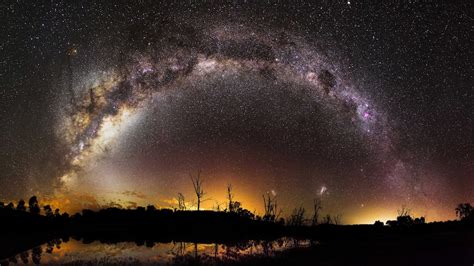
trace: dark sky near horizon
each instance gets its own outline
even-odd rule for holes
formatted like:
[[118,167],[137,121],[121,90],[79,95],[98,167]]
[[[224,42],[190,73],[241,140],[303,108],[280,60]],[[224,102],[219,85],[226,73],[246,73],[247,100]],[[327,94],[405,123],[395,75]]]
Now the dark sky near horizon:
[[277,196],[286,216],[295,207],[302,205],[309,208],[314,197],[322,197],[324,212],[342,214],[347,223],[368,222],[393,216],[401,205],[406,205],[418,215],[427,215],[428,220],[453,219],[456,203],[474,201],[474,178],[473,5],[470,1],[439,3],[435,1],[403,1],[366,4],[356,1],[315,1],[311,3],[212,1],[179,3],[151,1],[3,1],[0,5],[0,200],[11,200],[36,194],[69,210],[118,204],[124,207],[152,203],[162,206],[172,205],[178,192],[183,192],[191,205],[193,200],[188,174],[202,169],[208,191],[206,209],[224,203],[226,185],[232,182],[244,207],[261,212],[261,194],[268,193]]

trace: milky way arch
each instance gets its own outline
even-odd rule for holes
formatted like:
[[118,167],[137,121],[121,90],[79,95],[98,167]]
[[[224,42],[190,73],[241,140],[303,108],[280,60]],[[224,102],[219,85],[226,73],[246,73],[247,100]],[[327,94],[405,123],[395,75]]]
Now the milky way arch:
[[107,149],[108,142],[117,137],[118,129],[135,113],[146,107],[155,96],[165,91],[179,89],[182,82],[193,82],[212,75],[226,76],[235,73],[249,72],[261,75],[268,79],[303,85],[311,89],[311,98],[335,114],[341,113],[351,117],[353,128],[367,140],[367,144],[375,149],[377,153],[388,156],[392,153],[391,131],[383,112],[377,109],[368,97],[364,96],[358,88],[343,78],[337,65],[332,63],[316,49],[299,37],[284,32],[274,33],[258,31],[242,26],[216,26],[204,31],[194,32],[190,36],[179,34],[175,36],[172,43],[161,42],[160,45],[148,43],[148,47],[142,51],[132,53],[121,66],[111,71],[94,85],[86,90],[72,108],[72,113],[60,122],[60,131],[70,150],[66,158],[67,170],[58,178],[62,188],[67,188],[74,183],[82,169],[92,162]]

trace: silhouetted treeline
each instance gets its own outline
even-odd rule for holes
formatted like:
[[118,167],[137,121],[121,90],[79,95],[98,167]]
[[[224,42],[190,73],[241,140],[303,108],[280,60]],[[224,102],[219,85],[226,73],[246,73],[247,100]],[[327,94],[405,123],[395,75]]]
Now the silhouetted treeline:
[[36,196],[32,196],[27,207],[24,200],[19,200],[19,201],[16,207],[12,202],[6,205],[0,201],[0,220],[2,225],[8,228],[7,233],[22,233],[43,232],[52,230],[57,231],[62,229],[69,222],[69,215],[66,213],[61,214],[58,208],[54,212],[49,204],[42,207],[44,215],[41,215],[41,209]]
[[53,210],[48,204],[40,208],[37,198],[33,196],[30,200],[28,207],[21,199],[16,208],[13,203],[7,205],[0,204],[0,219],[2,223],[12,236],[25,234],[29,235],[37,233],[50,236],[70,235],[94,239],[111,238],[119,238],[123,240],[131,240],[143,238],[156,239],[181,239],[190,241],[211,242],[218,240],[278,237],[284,232],[282,223],[278,223],[258,217],[237,205],[232,211],[186,211],[166,209],[157,209],[152,205],[131,209],[109,208],[96,211],[86,209],[79,213],[70,216],[66,213],[61,214],[59,209]]
[[[5,228],[10,228],[8,232],[24,233],[40,231],[45,232],[51,230],[55,232],[62,231],[72,232],[76,231],[87,232],[92,231],[96,232],[101,231],[107,232],[119,230],[131,232],[146,231],[146,233],[157,232],[178,236],[179,235],[206,237],[213,237],[214,233],[221,237],[244,237],[271,234],[278,232],[287,233],[313,227],[340,223],[340,215],[331,216],[327,214],[323,219],[318,218],[321,207],[320,201],[315,201],[313,219],[305,219],[305,211],[304,207],[296,208],[286,220],[280,216],[282,210],[278,211],[276,199],[267,195],[263,195],[265,210],[263,218],[242,208],[240,203],[232,200],[231,187],[229,187],[229,207],[222,211],[201,211],[158,209],[153,205],[132,209],[110,208],[95,211],[86,209],[71,216],[66,213],[61,213],[59,209],[53,210],[49,204],[41,207],[36,196],[30,198],[27,206],[24,200],[19,200],[16,207],[12,202],[6,205],[0,201],[0,219]],[[408,208],[403,206],[398,212],[398,219],[385,222],[388,227],[398,229],[424,225],[425,217],[412,217]],[[467,224],[474,224],[474,208],[468,203],[463,203],[454,208],[460,222]],[[382,222],[376,221],[374,227],[385,227]]]
[[430,232],[472,230],[474,223],[474,210],[469,203],[459,204],[455,210],[460,221],[425,223],[424,217],[412,218],[408,209],[402,207],[396,220],[386,222],[387,226],[378,221],[373,225],[362,225],[344,226],[338,225],[338,216],[326,216],[319,220],[320,202],[315,202],[315,213],[310,220],[305,219],[305,209],[301,207],[294,210],[286,220],[280,217],[275,198],[264,197],[266,211],[264,216],[260,217],[241,207],[240,203],[230,200],[229,208],[224,211],[199,211],[158,209],[151,205],[134,209],[109,208],[96,211],[86,209],[79,213],[70,216],[66,213],[61,213],[59,209],[53,210],[49,205],[41,206],[34,195],[27,203],[21,199],[17,205],[0,203],[0,221],[3,227],[3,236],[0,242],[0,258],[9,255],[16,254],[24,250],[53,239],[72,237],[89,241],[99,240],[106,242],[130,241],[147,243],[177,241],[208,243],[218,243],[249,239],[273,239],[283,236],[288,236],[325,241],[332,241],[405,234],[422,234]]

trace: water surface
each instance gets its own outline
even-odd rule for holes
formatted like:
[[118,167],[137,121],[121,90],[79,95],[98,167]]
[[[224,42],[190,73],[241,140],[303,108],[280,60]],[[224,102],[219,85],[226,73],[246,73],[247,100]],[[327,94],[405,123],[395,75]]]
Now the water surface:
[[198,258],[236,260],[245,256],[261,255],[272,256],[277,252],[299,247],[306,247],[310,245],[310,241],[306,240],[298,240],[291,238],[281,238],[271,241],[253,240],[222,244],[223,243],[201,243],[179,242],[160,243],[148,242],[133,242],[103,243],[99,241],[85,242],[80,240],[70,239],[66,241],[58,240],[50,241],[42,245],[16,255],[7,260],[11,263],[38,264],[72,264],[79,263],[104,264],[108,263],[115,264],[165,264],[172,263],[183,258]]

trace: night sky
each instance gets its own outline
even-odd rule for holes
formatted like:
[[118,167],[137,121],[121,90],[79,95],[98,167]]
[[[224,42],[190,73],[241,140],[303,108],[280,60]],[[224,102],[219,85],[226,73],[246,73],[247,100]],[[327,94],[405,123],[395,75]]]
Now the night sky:
[[36,195],[43,201],[72,213],[81,209],[112,206],[131,207],[151,203],[161,207],[174,207],[178,191],[183,193],[191,206],[194,200],[189,174],[202,170],[207,209],[225,205],[226,185],[232,182],[236,199],[251,211],[263,212],[262,194],[269,193],[277,197],[284,217],[301,205],[310,210],[313,198],[321,197],[324,213],[341,214],[343,223],[370,223],[395,217],[397,209],[405,204],[416,215],[425,215],[428,221],[454,219],[457,203],[474,201],[474,135],[473,50],[474,9],[472,1],[458,1],[454,4],[431,1],[403,1],[366,4],[358,1],[326,1],[307,3],[252,1],[243,2],[149,1],[138,1],[1,1],[0,6],[0,200],[9,201]]

